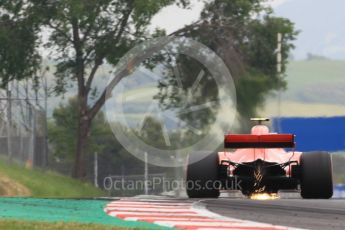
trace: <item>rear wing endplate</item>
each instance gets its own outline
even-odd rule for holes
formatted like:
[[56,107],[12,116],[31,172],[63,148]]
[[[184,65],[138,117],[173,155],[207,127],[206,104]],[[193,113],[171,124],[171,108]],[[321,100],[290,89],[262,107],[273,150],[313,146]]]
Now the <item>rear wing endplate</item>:
[[295,135],[291,134],[267,134],[263,135],[235,134],[229,134],[224,136],[224,147],[227,148],[237,149],[238,148],[294,148],[295,146]]

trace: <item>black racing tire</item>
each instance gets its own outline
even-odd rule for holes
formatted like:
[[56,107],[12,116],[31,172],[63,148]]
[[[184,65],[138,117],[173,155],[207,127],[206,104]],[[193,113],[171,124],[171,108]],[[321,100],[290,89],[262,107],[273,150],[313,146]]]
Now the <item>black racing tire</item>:
[[218,198],[220,194],[219,190],[220,184],[218,179],[219,163],[219,158],[218,153],[213,153],[200,160],[197,160],[200,158],[200,154],[204,154],[199,152],[193,152],[195,153],[189,154],[189,158],[188,162],[186,180],[186,188],[187,194],[189,198]]
[[313,152],[309,153],[302,153],[300,162],[301,168],[301,194],[302,198],[307,199],[328,199],[332,197],[333,193],[332,165],[332,162],[330,154],[326,152]]

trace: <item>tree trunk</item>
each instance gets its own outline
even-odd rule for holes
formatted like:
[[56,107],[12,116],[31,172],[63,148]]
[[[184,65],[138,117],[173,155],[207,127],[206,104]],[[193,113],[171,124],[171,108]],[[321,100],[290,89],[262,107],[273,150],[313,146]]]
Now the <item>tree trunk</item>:
[[87,149],[90,130],[90,124],[91,124],[90,120],[87,115],[87,106],[85,102],[86,101],[79,103],[79,116],[78,123],[77,138],[77,142],[75,160],[74,166],[73,177],[77,178],[82,179],[86,177],[86,158],[85,160]]

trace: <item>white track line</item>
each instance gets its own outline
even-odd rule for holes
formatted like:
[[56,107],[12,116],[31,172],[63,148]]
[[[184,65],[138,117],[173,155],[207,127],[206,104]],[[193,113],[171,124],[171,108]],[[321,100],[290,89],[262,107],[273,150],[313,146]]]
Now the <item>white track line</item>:
[[134,217],[137,216],[147,216],[152,217],[161,216],[159,217],[165,216],[169,217],[180,216],[192,216],[199,217],[200,215],[196,213],[192,212],[178,213],[149,213],[151,212],[144,213],[132,212],[126,211],[128,212],[122,211],[109,211],[108,214],[112,216],[122,216],[126,215]]
[[170,212],[174,213],[179,212],[188,212],[191,210],[188,208],[177,209],[165,208],[149,208],[143,207],[145,208],[129,207],[111,207],[113,208],[109,208],[109,210],[114,211],[137,211],[154,212]]
[[[123,219],[125,220],[134,221],[146,221],[150,222],[159,221],[193,221],[206,222],[213,221],[215,220],[207,217],[168,217],[127,217]],[[227,220],[216,220],[219,222],[230,222]],[[230,221],[233,223],[239,222],[240,221]]]

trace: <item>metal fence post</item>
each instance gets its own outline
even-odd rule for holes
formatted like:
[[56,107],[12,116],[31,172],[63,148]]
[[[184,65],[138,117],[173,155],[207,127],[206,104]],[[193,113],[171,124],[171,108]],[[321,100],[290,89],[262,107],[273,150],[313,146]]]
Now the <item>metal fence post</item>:
[[8,150],[7,148],[8,155],[8,159],[11,160],[12,158],[12,131],[11,133],[12,125],[12,111],[11,94],[11,86],[9,83],[7,86],[7,142]]

